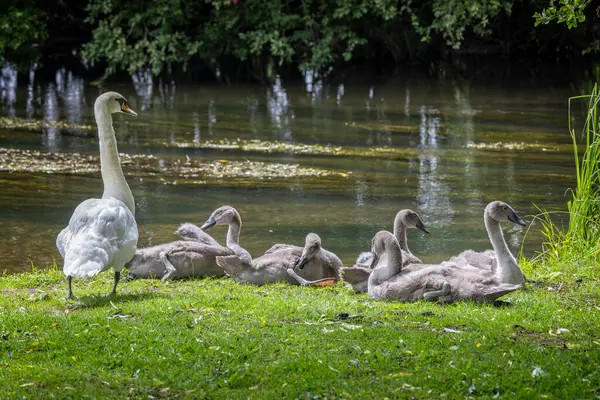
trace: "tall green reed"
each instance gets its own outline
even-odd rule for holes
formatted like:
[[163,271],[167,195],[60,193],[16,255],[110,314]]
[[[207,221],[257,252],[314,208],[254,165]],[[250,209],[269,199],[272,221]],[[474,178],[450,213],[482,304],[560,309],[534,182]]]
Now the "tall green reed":
[[[540,213],[537,217],[541,224],[541,232],[545,239],[542,245],[543,251],[533,260],[534,264],[541,264],[546,273],[554,276],[566,274],[580,278],[583,277],[600,276],[600,271],[595,264],[599,261],[600,249],[600,132],[598,108],[600,104],[600,94],[596,84],[590,95],[584,95],[569,98],[568,104],[569,130],[572,140],[575,165],[576,187],[571,192],[571,198],[567,204],[569,216],[569,222],[566,230],[558,226],[552,217],[557,214],[539,208]],[[580,136],[572,126],[572,105],[576,100],[588,99],[585,122]]]

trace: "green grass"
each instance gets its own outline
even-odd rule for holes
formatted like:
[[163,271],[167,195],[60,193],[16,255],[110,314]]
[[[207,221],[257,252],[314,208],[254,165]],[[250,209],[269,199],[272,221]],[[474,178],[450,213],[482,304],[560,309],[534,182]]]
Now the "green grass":
[[[226,399],[249,398],[265,399],[294,398],[332,399],[395,398],[600,398],[600,316],[599,283],[595,281],[531,288],[504,297],[511,304],[499,306],[464,303],[445,306],[424,302],[410,304],[375,302],[365,294],[357,295],[340,283],[332,288],[302,288],[281,284],[259,287],[237,284],[228,278],[167,282],[138,280],[121,283],[118,297],[111,299],[92,296],[110,291],[111,274],[102,274],[93,280],[74,280],[74,291],[80,300],[65,301],[66,281],[57,269],[0,277],[0,398],[221,398]],[[545,372],[531,376],[537,367]],[[562,327],[570,332],[556,333]]]

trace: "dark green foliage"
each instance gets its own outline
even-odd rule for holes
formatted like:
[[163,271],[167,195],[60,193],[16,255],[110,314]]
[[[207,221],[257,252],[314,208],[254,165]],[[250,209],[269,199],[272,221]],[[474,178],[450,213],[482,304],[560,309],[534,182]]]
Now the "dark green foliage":
[[93,62],[100,60],[105,61],[111,71],[121,68],[133,74],[141,69],[149,68],[154,75],[158,74],[171,63],[180,63],[185,67],[189,59],[198,52],[200,44],[192,34],[187,30],[191,17],[200,11],[196,5],[200,2],[177,0],[158,1],[152,4],[141,1],[124,2],[113,0],[90,1],[88,8],[89,16],[86,21],[95,27],[92,40],[84,46],[83,57]]
[[244,76],[266,81],[282,70],[309,71],[321,78],[340,67],[364,64],[379,68],[384,64],[427,64],[458,53],[512,55],[516,52],[524,57],[536,58],[541,52],[555,59],[558,55],[566,57],[600,48],[594,37],[593,27],[581,27],[587,0],[561,0],[560,7],[552,5],[537,15],[537,24],[556,19],[578,29],[567,36],[557,27],[548,27],[538,34],[528,22],[539,7],[537,3],[512,0],[382,0],[376,1],[360,0],[324,1],[310,0],[170,0],[144,1],[90,0],[86,2],[59,0],[50,7],[42,0],[10,1],[0,5],[0,58],[13,63],[23,62],[26,67],[38,58],[49,59],[82,58],[87,67],[134,73],[144,69],[155,76],[175,70],[193,72],[208,69],[219,79]]
[[19,2],[13,1],[3,2],[0,6],[0,62],[11,61],[19,64],[32,62],[37,59],[37,54],[35,47],[47,38],[47,32],[45,26],[47,16],[43,10],[34,6],[32,2],[26,2],[26,6]]
[[591,0],[559,0],[559,5],[555,7],[555,0],[552,0],[548,8],[534,14],[535,22],[535,26],[542,24],[546,24],[556,19],[558,23],[566,23],[569,29],[576,27],[586,19],[584,11],[586,7],[590,4]]

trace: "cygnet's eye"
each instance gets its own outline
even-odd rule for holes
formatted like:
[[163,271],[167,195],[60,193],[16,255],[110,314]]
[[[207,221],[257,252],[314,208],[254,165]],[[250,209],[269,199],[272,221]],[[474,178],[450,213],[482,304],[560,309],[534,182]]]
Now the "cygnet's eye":
[[508,209],[508,207],[506,206],[504,206],[502,207],[504,211],[507,211]]

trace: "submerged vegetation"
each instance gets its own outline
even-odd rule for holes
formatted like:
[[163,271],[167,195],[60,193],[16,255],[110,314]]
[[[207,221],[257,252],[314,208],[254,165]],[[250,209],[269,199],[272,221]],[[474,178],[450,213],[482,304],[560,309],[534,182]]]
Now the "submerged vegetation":
[[[225,160],[217,160],[211,161],[188,158],[183,159],[158,157],[142,154],[120,154],[122,164],[127,175],[129,165],[135,165],[136,176],[156,177],[166,183],[175,183],[179,182],[193,183],[198,181],[228,178],[249,180],[276,179],[302,177],[325,177],[330,176],[347,177],[351,172],[345,172],[301,166],[297,164],[287,164],[272,162]],[[95,155],[86,155],[75,153],[42,152],[33,150],[13,149],[0,148],[0,172],[17,172],[81,175],[94,174],[100,171],[99,157]]]

